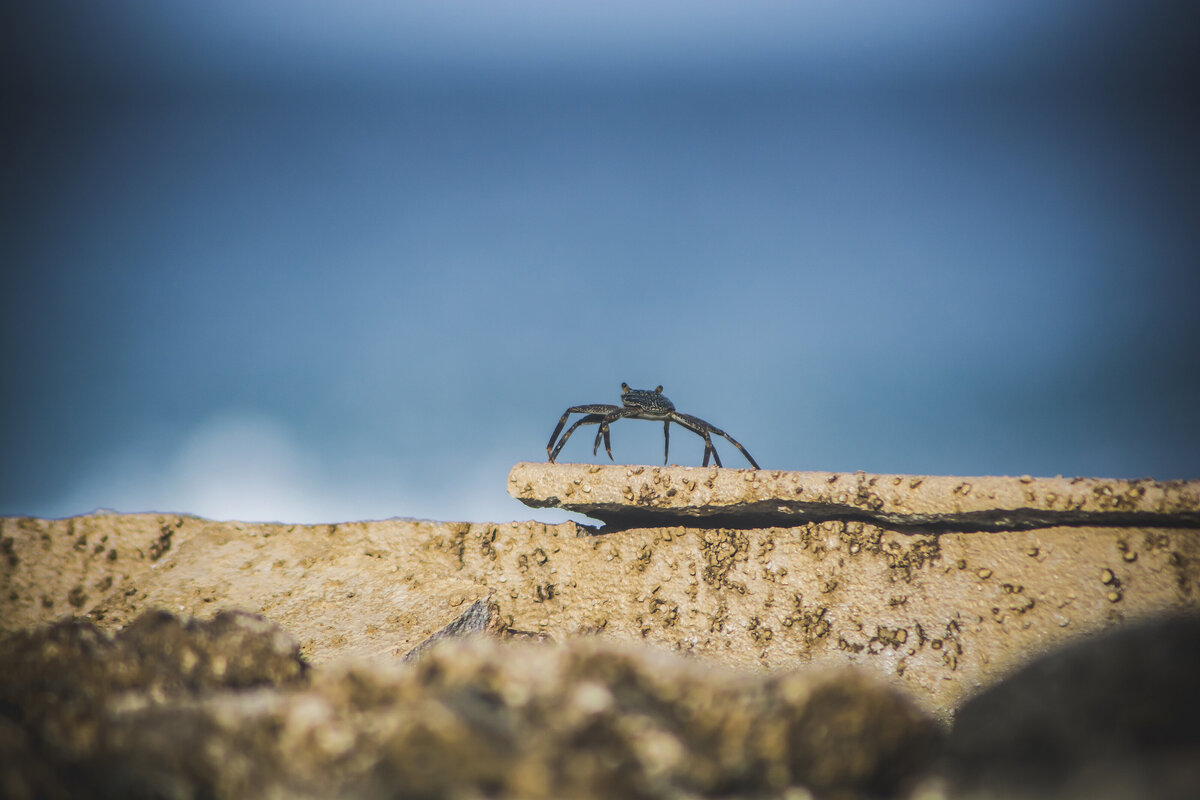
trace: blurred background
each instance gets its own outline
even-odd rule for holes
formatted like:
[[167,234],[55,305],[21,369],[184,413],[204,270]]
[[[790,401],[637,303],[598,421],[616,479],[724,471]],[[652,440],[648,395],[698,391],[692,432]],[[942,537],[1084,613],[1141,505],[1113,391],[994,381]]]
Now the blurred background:
[[[505,494],[507,470],[518,460],[543,460],[550,431],[567,405],[619,402],[619,385],[663,386],[678,408],[728,430],[768,469],[1200,478],[1200,113],[1195,56],[1200,20],[1195,4],[1159,2],[693,2],[565,4],[546,0],[329,4],[311,0],[73,3],[50,1],[5,8],[0,44],[3,95],[0,314],[0,515],[66,516],[102,508],[291,522],[331,522],[399,516],[455,520],[567,519],[564,513],[530,511]],[[661,464],[661,425],[622,420],[611,433],[618,462]],[[699,466],[702,440],[676,428],[671,461]],[[560,461],[595,461],[586,427],[566,446]],[[731,445],[716,440],[726,466],[746,465]]]

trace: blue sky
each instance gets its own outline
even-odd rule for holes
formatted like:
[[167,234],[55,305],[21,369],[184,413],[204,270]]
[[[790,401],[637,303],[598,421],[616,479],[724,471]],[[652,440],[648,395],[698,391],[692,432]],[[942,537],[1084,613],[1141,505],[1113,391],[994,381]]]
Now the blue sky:
[[[44,3],[9,21],[1,61],[6,113],[0,292],[0,514],[62,516],[103,508],[189,512],[219,518],[322,522],[401,516],[491,521],[567,518],[526,509],[504,493],[512,463],[545,458],[546,438],[567,405],[618,402],[619,385],[664,386],[679,408],[730,431],[765,468],[921,473],[1200,477],[1200,299],[1195,12],[1183,4],[906,3],[609,4],[581,9],[552,2],[364,4],[94,4],[86,15]],[[612,431],[618,462],[661,463],[660,426],[623,420]],[[701,440],[676,429],[672,461],[699,465]],[[586,434],[572,440],[559,460],[594,461]],[[741,466],[740,454],[718,443],[727,466]]]

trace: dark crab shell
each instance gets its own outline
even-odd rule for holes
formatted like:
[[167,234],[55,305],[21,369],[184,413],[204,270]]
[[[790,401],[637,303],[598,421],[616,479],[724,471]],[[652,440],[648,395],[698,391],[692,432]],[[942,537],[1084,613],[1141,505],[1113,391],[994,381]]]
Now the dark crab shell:
[[676,410],[674,405],[662,392],[664,388],[660,385],[654,390],[633,389],[623,382],[621,400],[623,406],[627,408],[635,408],[640,410],[639,417],[649,419],[666,419],[671,412]]

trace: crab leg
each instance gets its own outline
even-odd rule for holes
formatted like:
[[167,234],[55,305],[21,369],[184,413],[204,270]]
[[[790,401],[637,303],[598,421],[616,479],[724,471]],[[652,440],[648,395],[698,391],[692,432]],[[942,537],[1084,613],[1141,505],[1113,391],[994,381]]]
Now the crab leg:
[[602,438],[604,443],[607,453],[611,460],[615,461],[611,452],[611,448],[609,428],[610,423],[622,418],[636,415],[639,410],[629,407],[620,407],[604,416],[600,422],[600,427],[595,438],[593,453],[596,454]]
[[599,431],[598,429],[597,439],[594,445],[593,454],[596,455],[600,439],[602,435],[606,452],[609,456],[611,461],[615,461],[611,452],[611,444],[609,427],[605,424],[601,424]]
[[747,459],[754,469],[759,470],[761,468],[744,447],[731,436],[724,432],[716,428],[712,428],[712,432],[722,436],[732,443]]
[[[593,453],[596,454],[602,438],[611,461],[614,460],[612,455],[610,446],[609,429],[609,423],[623,417],[633,415],[625,414],[616,415],[614,414],[602,421],[595,439]],[[668,465],[669,457],[669,448],[670,418],[664,421],[664,466]]]
[[699,419],[675,412],[668,418],[668,422],[674,422],[684,428],[702,437],[706,443],[703,458],[703,466],[708,466],[710,456],[715,458],[715,462],[718,467],[722,466],[721,462],[707,430]]
[[702,466],[708,466],[709,457],[711,453],[715,466],[719,467],[723,466],[721,461],[709,434],[705,431],[704,436],[706,447],[702,462]]
[[[552,434],[546,448],[552,463],[573,431],[582,424],[593,424],[598,422],[606,415],[622,407],[606,404],[591,404],[569,407],[561,417]],[[568,418],[571,413],[584,413],[590,415],[577,421],[558,442],[555,448],[555,441],[562,430]]]
[[731,436],[722,430],[696,417],[678,412],[673,412],[671,419],[686,428],[704,437],[706,442],[706,451],[703,465],[707,466],[708,460],[708,450],[712,451],[713,458],[717,466],[721,466],[721,462],[713,445],[709,434],[713,433],[722,436],[732,443],[747,459],[755,469],[761,469],[745,448]]
[[575,430],[582,425],[599,423],[604,419],[603,415],[597,414],[590,414],[579,419],[569,428],[549,454],[549,459],[552,464],[568,439]]

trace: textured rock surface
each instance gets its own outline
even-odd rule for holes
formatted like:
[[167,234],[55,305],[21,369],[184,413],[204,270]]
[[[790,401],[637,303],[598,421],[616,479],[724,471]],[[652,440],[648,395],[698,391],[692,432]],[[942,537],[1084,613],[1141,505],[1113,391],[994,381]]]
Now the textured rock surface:
[[122,626],[149,607],[202,615],[218,608],[238,607],[266,615],[300,636],[306,657],[320,661],[335,656],[404,656],[481,602],[489,612],[483,627],[501,628],[489,587],[447,566],[444,557],[424,564],[420,553],[429,543],[423,534],[435,529],[442,535],[468,528],[464,525],[397,521],[307,526],[215,522],[186,516],[102,514],[56,521],[0,519],[0,538],[7,557],[0,566],[0,630],[12,630],[68,615],[85,613],[106,627]]
[[866,521],[894,529],[940,531],[1024,530],[1059,525],[1163,526],[1200,528],[1200,482],[1071,478],[921,476],[703,468],[533,463],[515,464],[507,480],[510,494],[533,508],[556,507],[584,514],[618,526],[687,524],[715,527],[789,526],[832,519]]
[[228,523],[165,515],[100,515],[63,520],[0,519],[0,628],[12,630],[83,613],[107,629],[127,624],[149,607],[202,616],[234,606],[265,615],[298,637],[305,654],[318,664],[340,655],[404,656],[484,599],[496,604],[497,626],[561,640],[592,633],[694,654],[732,666],[779,668],[856,665],[905,687],[927,708],[947,714],[966,697],[1035,656],[1079,636],[1166,611],[1200,606],[1200,532],[1190,528],[1056,527],[1009,533],[902,533],[859,521],[834,520],[786,528],[641,528],[597,536],[574,525],[433,523],[401,520],[312,526]]
[[791,787],[829,797],[894,796],[929,767],[939,729],[906,698],[854,672],[751,674],[716,669],[668,654],[591,639],[562,646],[498,643],[493,640],[440,643],[413,666],[390,669],[368,663],[331,669],[304,680],[278,631],[241,616],[233,620],[244,649],[275,655],[279,671],[264,666],[251,680],[222,678],[210,667],[221,657],[235,658],[210,631],[231,621],[204,626],[156,613],[113,639],[83,622],[0,640],[1,699],[0,786],[6,797],[130,796],[137,797],[401,797],[594,798],[783,797]]

